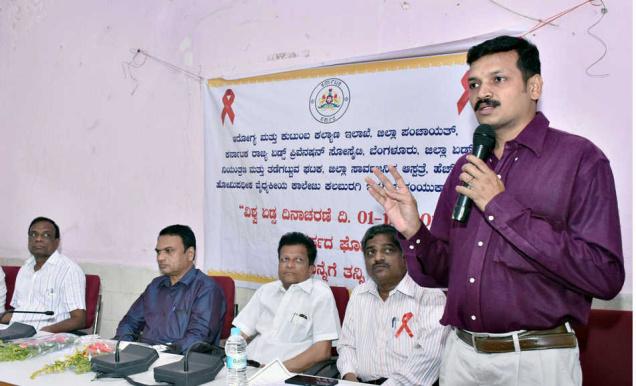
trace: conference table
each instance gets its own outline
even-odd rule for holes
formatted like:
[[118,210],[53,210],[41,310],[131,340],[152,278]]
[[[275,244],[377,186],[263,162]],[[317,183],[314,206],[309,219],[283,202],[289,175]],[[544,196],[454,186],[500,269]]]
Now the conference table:
[[[21,361],[0,362],[0,386],[11,385],[40,385],[55,386],[80,385],[103,386],[125,386],[130,384],[124,379],[105,378],[95,379],[95,372],[90,372],[79,375],[70,370],[55,374],[44,374],[30,380],[30,375],[44,366],[75,352],[74,346],[65,349]],[[161,384],[170,385],[154,381],[153,368],[181,360],[181,355],[160,352],[159,357],[146,372],[129,376],[135,381],[149,385]],[[205,385],[225,385],[226,371],[224,367],[212,382],[205,383]],[[282,381],[272,381],[265,383],[250,383],[250,385],[256,384],[279,385],[287,385]],[[259,370],[248,366],[248,379]],[[340,385],[362,385],[359,383],[339,380]]]

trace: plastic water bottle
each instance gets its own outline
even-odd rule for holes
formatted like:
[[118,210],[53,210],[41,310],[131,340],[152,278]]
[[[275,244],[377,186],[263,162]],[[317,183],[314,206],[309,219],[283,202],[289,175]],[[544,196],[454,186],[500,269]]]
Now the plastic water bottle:
[[242,336],[239,328],[233,327],[231,330],[231,335],[227,340],[225,345],[227,376],[227,385],[234,386],[242,386],[247,385],[247,356],[246,349],[247,345],[245,340]]

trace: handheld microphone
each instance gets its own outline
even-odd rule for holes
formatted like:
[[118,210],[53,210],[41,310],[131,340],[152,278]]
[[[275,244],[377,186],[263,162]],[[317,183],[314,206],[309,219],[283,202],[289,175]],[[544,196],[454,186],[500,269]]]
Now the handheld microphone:
[[[479,159],[484,160],[489,157],[495,145],[495,133],[493,127],[487,124],[480,124],[475,130],[473,137],[473,149],[472,153]],[[459,194],[452,215],[452,219],[463,223],[467,221],[472,204],[472,200],[465,195]],[[463,186],[469,186],[464,181]]]

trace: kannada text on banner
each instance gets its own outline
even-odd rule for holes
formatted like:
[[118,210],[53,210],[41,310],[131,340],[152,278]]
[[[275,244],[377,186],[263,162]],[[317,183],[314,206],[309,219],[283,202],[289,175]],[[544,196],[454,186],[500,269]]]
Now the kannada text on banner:
[[369,226],[386,222],[382,208],[369,196],[364,179],[375,166],[388,173],[388,165],[396,165],[407,185],[417,198],[423,224],[430,225],[438,196],[457,158],[471,151],[472,133],[476,123],[470,108],[464,109],[462,78],[466,71],[463,55],[447,56],[351,65],[234,81],[212,80],[208,82],[205,105],[206,207],[206,268],[214,273],[230,275],[248,287],[277,277],[277,245],[281,235],[290,231],[301,231],[313,238],[318,248],[315,274],[330,284],[352,288],[367,279],[359,240]]

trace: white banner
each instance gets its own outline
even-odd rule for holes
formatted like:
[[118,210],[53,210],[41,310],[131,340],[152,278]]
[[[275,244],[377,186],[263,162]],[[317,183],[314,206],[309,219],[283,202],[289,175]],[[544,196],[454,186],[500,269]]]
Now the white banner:
[[424,224],[430,225],[438,196],[449,172],[460,155],[471,151],[472,133],[477,123],[465,94],[465,54],[349,65],[301,71],[228,81],[220,79],[209,80],[205,92],[205,123],[206,267],[210,273],[232,276],[244,286],[250,287],[277,278],[277,245],[281,236],[288,231],[298,231],[308,234],[317,244],[316,274],[331,285],[353,287],[365,281],[367,276],[359,241],[368,227],[385,221],[382,209],[368,194],[364,177],[371,175],[370,167],[396,165],[417,199]]

